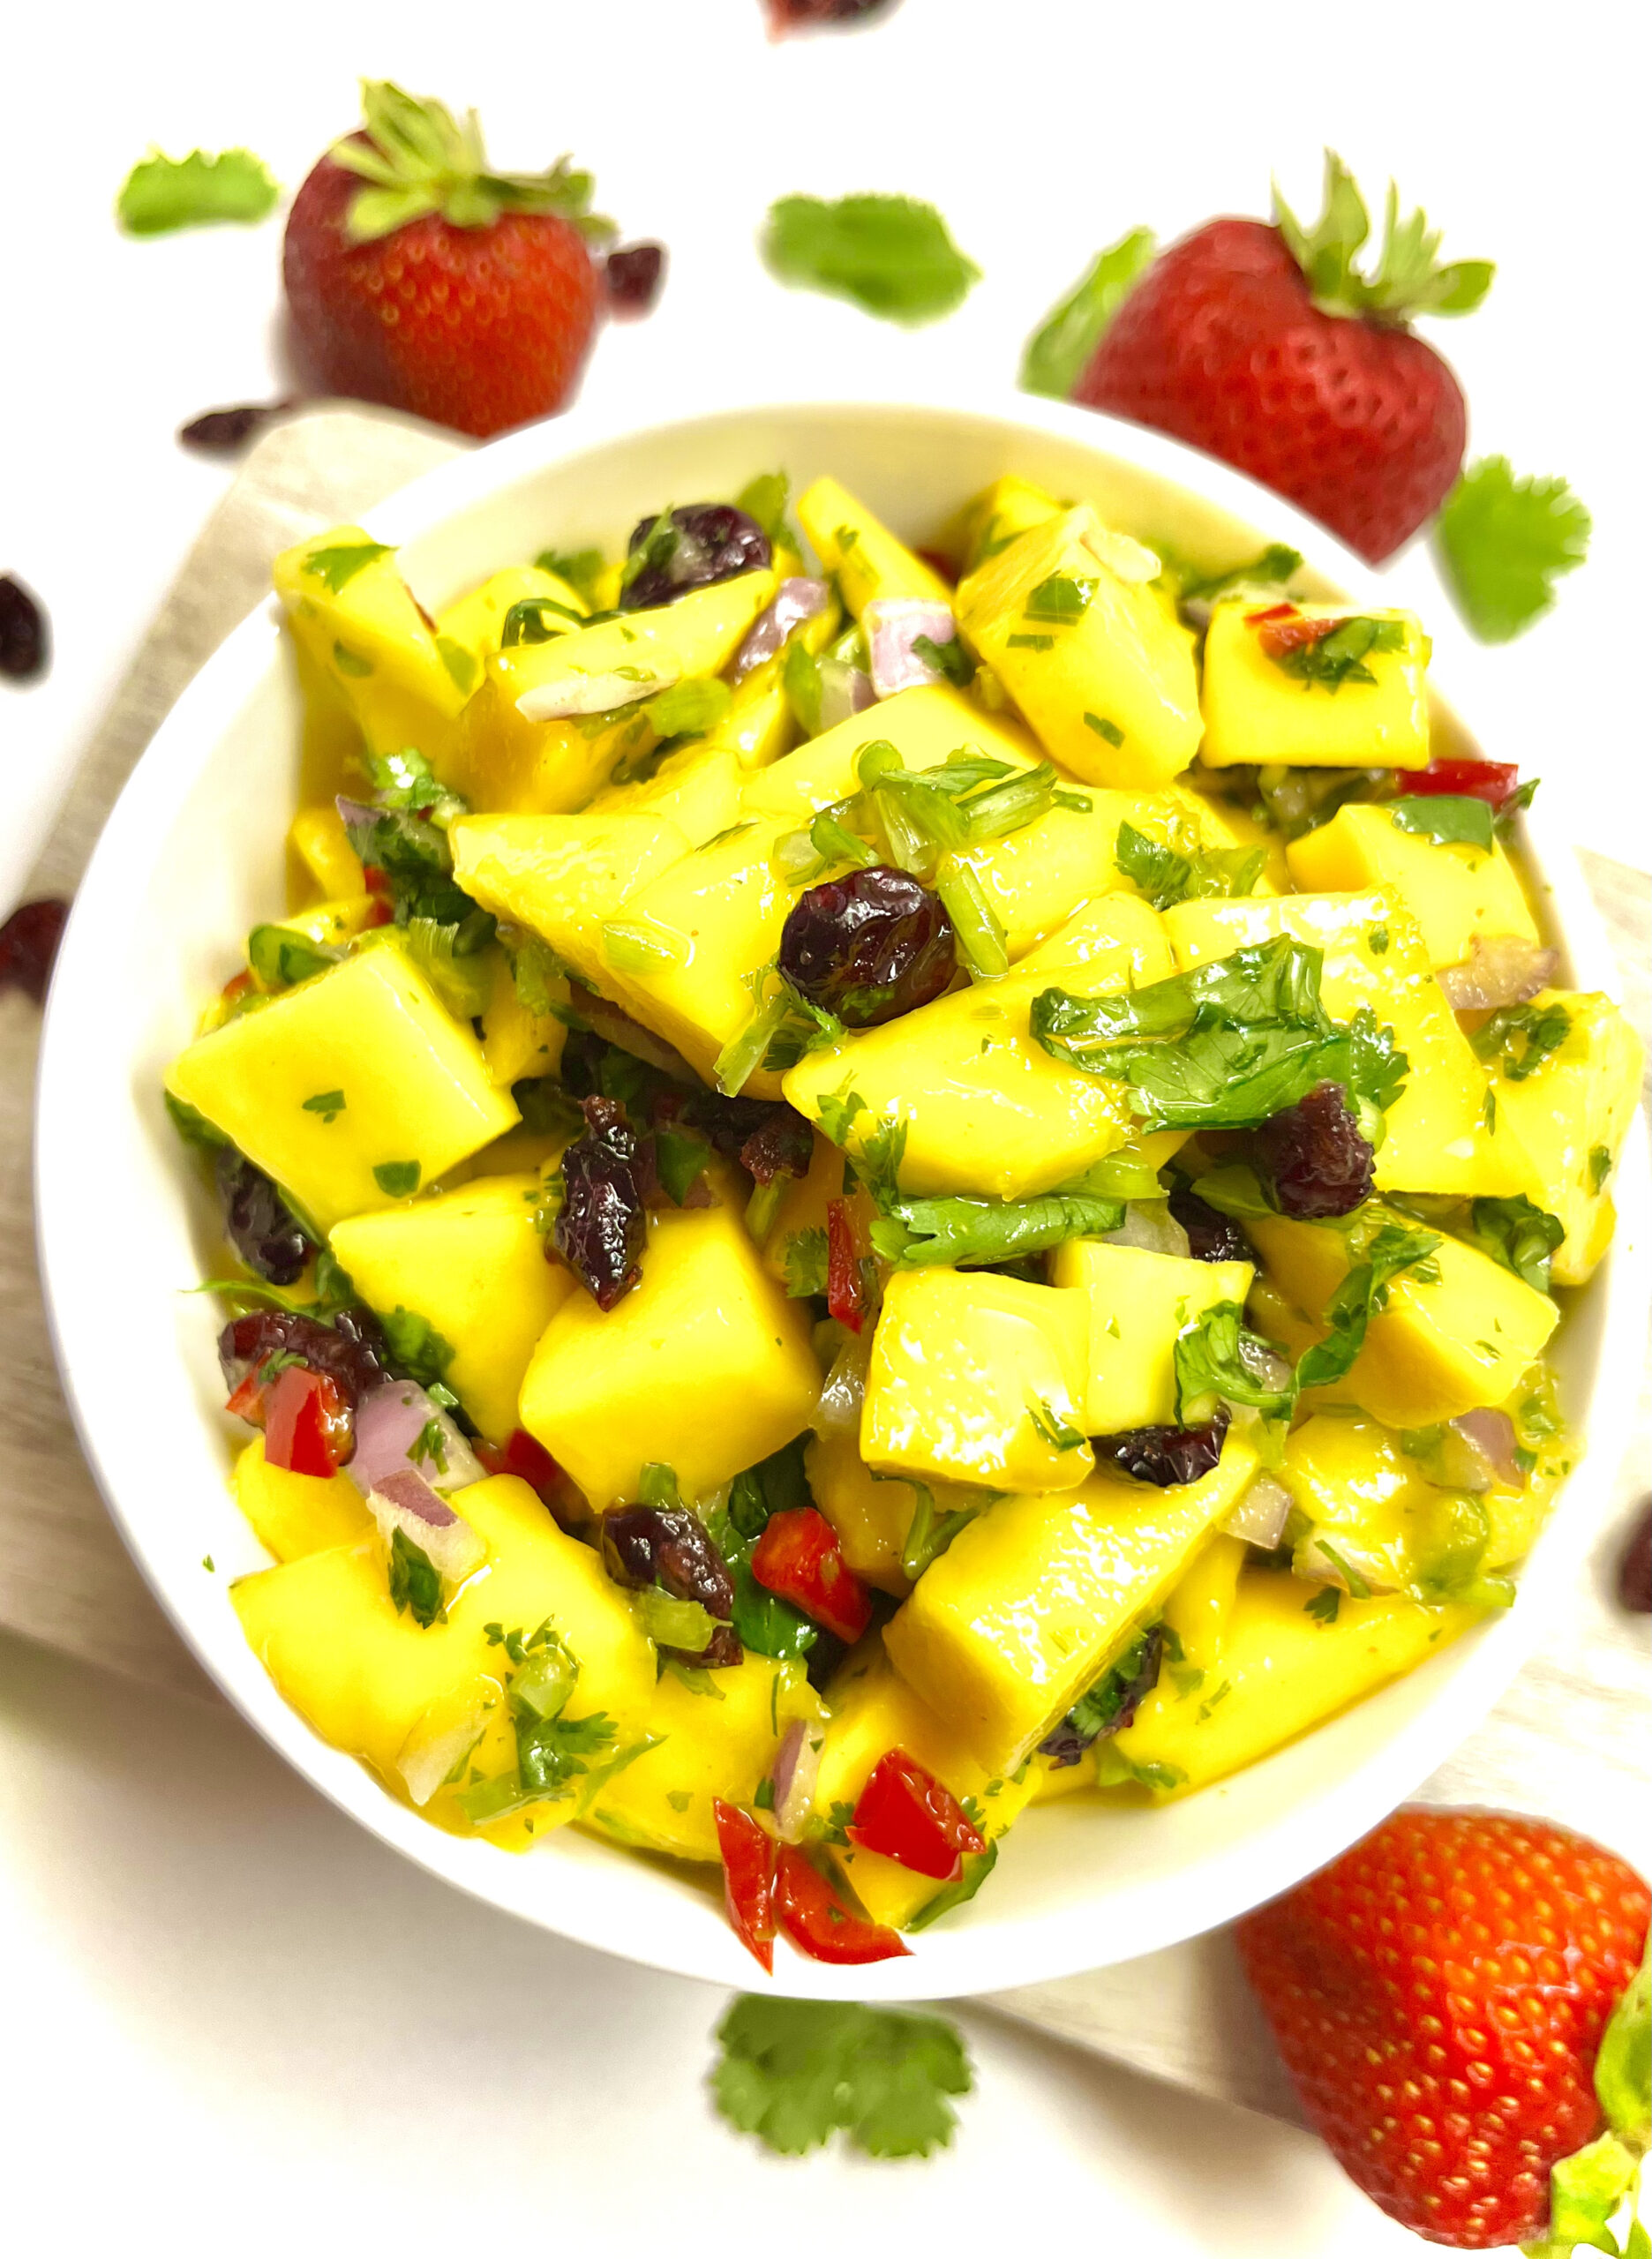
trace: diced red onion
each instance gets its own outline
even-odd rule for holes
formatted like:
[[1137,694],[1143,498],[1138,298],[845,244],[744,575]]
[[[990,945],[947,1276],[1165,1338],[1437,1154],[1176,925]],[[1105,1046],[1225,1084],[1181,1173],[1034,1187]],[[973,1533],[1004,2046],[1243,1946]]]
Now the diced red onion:
[[398,1528],[423,1551],[446,1583],[457,1583],[480,1565],[486,1550],[476,1531],[409,1466],[387,1475],[367,1496],[366,1504],[387,1545]]
[[[447,1492],[483,1480],[484,1471],[453,1421],[414,1383],[391,1380],[373,1389],[362,1398],[356,1414],[357,1450],[346,1470],[364,1494],[384,1486],[384,1478],[408,1468],[435,1490]],[[412,1448],[433,1422],[440,1437],[439,1454],[413,1459]]]
[[803,1718],[792,1721],[780,1744],[772,1775],[774,1820],[781,1841],[794,1843],[803,1840],[806,1825],[811,1812],[823,1743],[822,1727]]
[[1131,585],[1143,585],[1154,580],[1162,569],[1161,560],[1154,552],[1129,536],[1103,524],[1092,506],[1084,505],[1085,521],[1077,529],[1085,547],[1118,580]]
[[1169,1212],[1167,1203],[1156,1202],[1128,1202],[1123,1224],[1114,1231],[1102,1235],[1107,1243],[1185,1258],[1190,1256],[1190,1242],[1186,1230]]
[[683,1055],[610,1001],[583,988],[579,993],[579,1012],[607,1042],[652,1066],[690,1089],[699,1086],[699,1077]]
[[423,1719],[411,1730],[395,1761],[414,1806],[423,1808],[477,1744],[487,1724],[480,1697],[472,1709],[432,1729]]
[[871,678],[863,671],[845,661],[827,657],[819,663],[821,700],[819,729],[822,732],[867,709],[876,702]]
[[1265,1550],[1272,1550],[1280,1543],[1294,1502],[1290,1491],[1276,1477],[1265,1473],[1258,1475],[1219,1526],[1227,1534],[1243,1539]]
[[1450,1428],[1482,1459],[1490,1479],[1483,1487],[1489,1487],[1492,1481],[1506,1487],[1525,1489],[1527,1477],[1515,1455],[1518,1441],[1513,1421],[1505,1411],[1483,1407],[1459,1416],[1449,1423]]
[[826,582],[805,577],[788,577],[779,583],[773,598],[751,627],[737,654],[732,672],[736,682],[778,653],[794,629],[820,614],[830,602],[830,590]]
[[870,1346],[869,1338],[851,1336],[838,1351],[820,1392],[811,1425],[821,1437],[849,1433],[858,1434],[861,1417]]
[[378,821],[383,811],[368,804],[341,795],[335,798],[335,806],[341,819],[348,829],[354,827],[371,827]]
[[1373,1594],[1397,1590],[1391,1567],[1382,1559],[1364,1552],[1345,1541],[1340,1533],[1332,1533],[1331,1542],[1338,1560],[1334,1564],[1322,1550],[1318,1535],[1298,1549],[1294,1565],[1295,1573],[1307,1581],[1333,1585],[1347,1592],[1349,1588],[1344,1569],[1350,1570]]
[[945,604],[920,598],[875,599],[866,605],[861,622],[869,648],[871,681],[876,698],[884,699],[909,688],[936,685],[946,679],[942,672],[913,649],[915,640],[921,635],[941,648],[953,641],[957,632],[953,612]]
[[537,723],[606,713],[646,700],[669,687],[678,678],[673,674],[657,674],[642,667],[620,671],[588,672],[571,668],[525,691],[515,702],[516,710],[528,721]]
[[1508,934],[1475,935],[1468,959],[1439,971],[1437,979],[1453,1010],[1463,1011],[1497,1009],[1528,1002],[1552,981],[1558,964],[1558,952],[1522,936]]
[[1280,1392],[1288,1389],[1295,1370],[1290,1362],[1263,1343],[1242,1337],[1239,1346],[1240,1362],[1250,1377],[1265,1388]]

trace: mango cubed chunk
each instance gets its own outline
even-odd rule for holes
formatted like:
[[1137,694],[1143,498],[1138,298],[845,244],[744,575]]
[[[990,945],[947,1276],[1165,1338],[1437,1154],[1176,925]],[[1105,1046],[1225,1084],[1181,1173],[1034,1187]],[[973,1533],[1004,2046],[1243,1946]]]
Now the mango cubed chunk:
[[349,1476],[342,1473],[324,1479],[268,1465],[261,1434],[241,1450],[231,1475],[231,1488],[238,1505],[260,1542],[279,1563],[330,1548],[352,1543],[371,1533],[372,1526],[361,1494]]
[[[861,1459],[855,1434],[836,1432],[811,1438],[805,1451],[805,1472],[815,1502],[838,1536],[845,1564],[864,1580],[900,1598],[911,1588],[900,1565],[917,1505],[917,1493],[911,1482],[876,1475]],[[979,1501],[979,1496],[942,1484],[931,1486],[937,1516]]]
[[872,1346],[860,1428],[860,1456],[875,1470],[916,1478],[1031,1491],[1070,1489],[1086,1479],[1094,1460],[1081,1431],[1090,1317],[1086,1296],[984,1272],[957,1271],[939,1265],[896,1272],[888,1283]]
[[[452,1502],[487,1544],[487,1560],[450,1600],[445,1617],[424,1628],[391,1602],[384,1550],[376,1536],[314,1553],[237,1581],[231,1595],[249,1642],[285,1698],[328,1744],[367,1761],[396,1794],[404,1792],[395,1762],[409,1734],[432,1706],[477,1679],[492,1679],[501,1715],[508,1663],[503,1648],[485,1636],[489,1623],[530,1632],[548,1619],[581,1664],[569,1715],[608,1714],[622,1747],[643,1729],[655,1692],[656,1657],[627,1598],[607,1577],[595,1550],[562,1534],[529,1485],[502,1475],[462,1489]],[[544,1825],[559,1824],[575,1814],[572,1792],[567,1800],[532,1807]]]
[[1166,1662],[1160,1677],[1178,1670],[1209,1672],[1219,1662],[1236,1602],[1240,1577],[1250,1550],[1243,1540],[1219,1533],[1194,1552],[1180,1577],[1166,1595],[1162,1620],[1182,1644],[1181,1663]]
[[826,1263],[828,1213],[830,1202],[843,1196],[845,1189],[845,1159],[841,1151],[816,1131],[808,1170],[802,1178],[784,1178],[781,1197],[762,1244],[762,1258],[772,1277],[789,1288],[799,1280],[799,1265],[805,1265],[811,1277]]
[[[171,1064],[166,1088],[205,1115],[261,1169],[292,1195],[319,1228],[408,1196],[515,1124],[521,1117],[508,1093],[494,1087],[472,1030],[456,1022],[399,948],[388,947],[357,954],[198,1039]],[[319,1103],[336,1095],[337,1108]]]
[[1548,989],[1531,1001],[1533,1014],[1562,1009],[1569,1021],[1564,1041],[1528,1074],[1517,1080],[1500,1064],[1493,1081],[1499,1121],[1506,1121],[1529,1160],[1519,1189],[1561,1222],[1566,1235],[1551,1259],[1551,1278],[1559,1286],[1585,1284],[1611,1241],[1616,1216],[1609,1186],[1638,1100],[1646,1054],[1640,1037],[1621,1009],[1605,995]]
[[406,1310],[424,1317],[454,1351],[445,1378],[484,1436],[503,1442],[518,1424],[517,1399],[530,1355],[551,1318],[574,1288],[573,1275],[562,1264],[548,1262],[535,1218],[544,1190],[537,1175],[479,1177],[434,1198],[342,1220],[331,1229],[331,1246],[367,1304],[378,1310]]
[[967,574],[1001,552],[1018,535],[1062,514],[1063,506],[1057,499],[1038,484],[1011,474],[999,477],[967,505],[957,523],[954,545],[963,562],[963,571]]
[[1230,1434],[1217,1467],[1197,1483],[1160,1490],[1103,1475],[1063,1495],[1017,1495],[1001,1499],[957,1535],[885,1628],[885,1646],[896,1670],[950,1724],[978,1760],[999,1774],[1011,1772],[1069,1710],[1140,1623],[1155,1610],[1198,1546],[1244,1490],[1258,1465],[1253,1449]]
[[352,844],[334,803],[300,807],[289,828],[289,844],[322,899],[347,898],[363,893],[365,884],[363,863]]
[[906,769],[920,770],[937,767],[966,745],[1015,769],[1034,767],[1041,755],[1025,731],[1007,717],[991,715],[957,688],[942,684],[903,691],[825,732],[747,778],[743,806],[747,815],[788,817],[793,826],[807,825],[813,815],[860,791],[857,762],[863,747],[878,741],[893,745]]
[[914,598],[950,604],[952,592],[946,582],[836,480],[824,476],[815,480],[797,499],[797,515],[828,576],[835,577],[849,610],[858,619],[874,599]]
[[614,811],[600,814],[529,815],[516,814],[462,816],[448,830],[456,882],[500,919],[524,927],[544,941],[558,957],[592,986],[605,987],[601,927],[631,892],[688,852],[688,842],[676,825],[658,814]]
[[642,1466],[656,1461],[673,1467],[685,1498],[699,1498],[784,1446],[807,1424],[821,1387],[807,1306],[791,1301],[766,1270],[735,1212],[722,1206],[651,1216],[640,1284],[605,1315],[582,1290],[571,1295],[550,1322],[531,1359],[520,1396],[521,1418],[597,1509],[635,1497]]
[[[1389,1427],[1411,1430],[1453,1419],[1473,1408],[1502,1404],[1543,1348],[1559,1319],[1554,1302],[1476,1248],[1444,1234],[1426,1265],[1397,1274],[1389,1284],[1385,1306],[1372,1317],[1363,1346],[1345,1379],[1333,1385],[1338,1399],[1353,1401]],[[1246,1229],[1273,1277],[1304,1314],[1318,1317],[1375,1234],[1386,1224],[1415,1230],[1413,1221],[1374,1201],[1337,1223],[1300,1222],[1276,1216],[1247,1217]]]
[[830,1111],[830,1100],[853,1093],[865,1102],[845,1134],[847,1151],[859,1154],[883,1124],[898,1121],[907,1127],[900,1180],[909,1192],[1017,1198],[1055,1189],[1126,1144],[1151,1148],[1156,1167],[1182,1140],[1143,1140],[1122,1088],[1050,1056],[1030,1033],[1029,1016],[1035,997],[1055,984],[1087,994],[1145,985],[1172,971],[1168,945],[1159,915],[1135,897],[1112,894],[1088,906],[1004,978],[955,992],[896,1020],[807,1054],[784,1077],[784,1091],[792,1107],[816,1122]]
[[1241,598],[1215,605],[1207,632],[1203,668],[1204,762],[1213,768],[1244,763],[1415,769],[1426,767],[1430,758],[1426,677],[1429,644],[1415,615],[1395,610],[1360,613],[1352,606],[1315,604],[1309,608],[1314,619],[1370,619],[1390,627],[1399,639],[1393,649],[1371,649],[1334,685],[1313,678],[1312,664],[1294,652],[1284,664],[1268,656],[1263,639],[1280,624],[1260,617],[1273,608]]
[[962,582],[957,597],[961,633],[998,678],[1052,757],[1080,778],[1123,788],[1161,785],[1187,768],[1198,747],[1201,728],[1191,636],[1150,583],[1160,569],[1153,553],[1103,527],[1086,504],[1022,534]]
[[658,1679],[644,1730],[653,1745],[604,1783],[585,1816],[586,1826],[620,1843],[689,1860],[715,1863],[720,1856],[713,1807],[716,1798],[748,1809],[773,1766],[781,1739],[795,1718],[809,1720],[821,1729],[825,1713],[800,1662],[778,1661],[748,1650],[740,1663],[714,1673],[715,1695],[695,1690],[669,1670]]
[[[522,1079],[535,1079],[555,1073],[560,1062],[568,1030],[566,1022],[552,1013],[531,1011],[521,999],[508,957],[500,949],[494,953],[488,999],[482,1014],[483,1051],[490,1077],[498,1086],[507,1089]],[[544,984],[545,999],[566,1005],[569,1000],[569,986],[563,975],[547,974]]]
[[[980,1763],[963,1737],[897,1675],[874,1644],[862,1644],[848,1655],[827,1687],[829,1715],[815,1798],[815,1812],[826,1822],[854,1805],[875,1765],[891,1750],[902,1750],[943,1784],[961,1803],[969,1798],[980,1833],[991,1842],[1006,1832],[1030,1798],[1033,1784],[1032,1769],[1018,1782]],[[853,1889],[874,1919],[898,1928],[908,1925],[945,1886],[877,1853],[849,1844],[836,1854]]]
[[1382,1190],[1464,1197],[1516,1193],[1528,1163],[1500,1115],[1488,1127],[1487,1077],[1438,986],[1421,931],[1400,901],[1385,888],[1357,893],[1195,901],[1175,904],[1163,916],[1180,969],[1230,955],[1239,948],[1286,934],[1324,952],[1321,1000],[1332,1020],[1347,1023],[1364,1006],[1388,1028],[1409,1062],[1404,1089],[1385,1116],[1385,1134],[1376,1158],[1376,1182]]
[[587,615],[588,608],[576,590],[559,575],[537,565],[506,567],[447,607],[438,617],[438,631],[469,651],[477,663],[478,681],[486,658],[499,649],[506,616],[519,604],[537,600],[540,607],[535,614],[536,641],[544,641],[571,632]]
[[1111,1435],[1143,1426],[1176,1424],[1177,1412],[1175,1354],[1176,1339],[1208,1309],[1224,1302],[1243,1305],[1255,1271],[1244,1262],[1206,1263],[1092,1239],[1072,1239],[1056,1248],[1049,1272],[1055,1287],[1084,1290],[1090,1307],[1090,1347],[1083,1424],[1091,1435]]
[[743,777],[770,765],[789,752],[798,738],[797,724],[785,688],[780,657],[764,662],[735,685],[727,713],[708,731],[704,742],[710,748],[733,752]]
[[1437,971],[1468,959],[1476,936],[1516,935],[1536,942],[1539,932],[1513,864],[1500,842],[1487,850],[1465,842],[1440,842],[1406,829],[1382,806],[1345,806],[1331,821],[1288,844],[1285,852],[1295,885],[1307,894],[1384,888],[1406,907],[1421,930],[1431,965]]
[[1200,1789],[1254,1762],[1424,1662],[1477,1622],[1481,1611],[1461,1604],[1424,1607],[1404,1595],[1340,1600],[1333,1622],[1306,1613],[1307,1605],[1319,1591],[1284,1572],[1246,1571],[1224,1633],[1219,1666],[1200,1683],[1180,1688],[1168,1674],[1115,1742],[1119,1754],[1138,1767],[1164,1767],[1168,1787],[1155,1791],[1156,1800]]
[[610,784],[597,795],[590,807],[592,815],[650,814],[675,823],[693,849],[732,828],[740,819],[743,770],[734,750],[695,743],[666,756],[645,783]]

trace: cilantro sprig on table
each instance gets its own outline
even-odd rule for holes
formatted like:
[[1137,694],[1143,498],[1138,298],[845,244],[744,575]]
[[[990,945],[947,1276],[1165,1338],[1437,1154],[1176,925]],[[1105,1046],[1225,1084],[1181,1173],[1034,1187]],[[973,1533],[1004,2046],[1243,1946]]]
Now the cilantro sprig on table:
[[940,214],[928,203],[899,195],[855,193],[830,203],[805,194],[782,198],[770,206],[762,247],[766,264],[779,281],[847,298],[875,315],[908,324],[926,322],[954,311],[980,276],[980,270],[955,244]]
[[125,232],[143,237],[214,222],[258,223],[270,214],[280,197],[279,186],[261,160],[243,147],[214,155],[197,148],[181,160],[169,159],[155,149],[131,169],[119,192],[116,215]]
[[957,2120],[950,2098],[972,2091],[972,2065],[955,2030],[936,2016],[894,2013],[858,2004],[778,2000],[747,1995],[736,1998],[717,2030],[722,2053],[710,2080],[717,2107],[730,2123],[781,2155],[800,2156],[843,2131],[852,2147],[878,2158],[924,2156],[950,2143]]
[[1593,524],[1589,514],[1562,477],[1517,477],[1506,457],[1493,454],[1468,467],[1447,497],[1437,520],[1436,540],[1445,575],[1468,627],[1480,640],[1492,643],[1513,640],[1551,607],[1556,580],[1585,561]]

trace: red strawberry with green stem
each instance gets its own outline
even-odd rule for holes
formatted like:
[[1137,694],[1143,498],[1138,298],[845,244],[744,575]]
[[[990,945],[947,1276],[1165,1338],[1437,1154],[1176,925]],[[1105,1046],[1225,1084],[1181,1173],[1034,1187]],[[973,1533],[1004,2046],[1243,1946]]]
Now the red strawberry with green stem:
[[615,231],[589,212],[592,181],[563,159],[544,176],[502,175],[489,169],[474,113],[460,124],[439,101],[416,99],[385,82],[364,85],[364,128],[336,144],[305,178],[288,218],[283,256],[284,284],[299,347],[325,389],[396,407],[483,438],[559,409],[565,402],[584,363],[604,297],[603,281],[589,246]]
[[1380,561],[1432,516],[1459,476],[1467,434],[1464,399],[1449,366],[1408,326],[1415,316],[1466,314],[1483,300],[1494,274],[1489,262],[1438,263],[1439,239],[1420,211],[1401,221],[1391,186],[1381,253],[1369,273],[1355,265],[1370,233],[1366,205],[1341,161],[1327,151],[1325,210],[1312,229],[1304,229],[1275,192],[1275,224],[1238,218],[1214,219],[1154,258],[1153,236],[1139,229],[1104,256],[1032,342],[1023,382],[1165,431],[1234,464],[1315,515],[1371,562]]
[[1318,1875],[1237,1925],[1240,1955],[1310,2118],[1347,2171],[1389,2216],[1432,2242],[1483,2250],[1535,2238],[1540,2259],[1559,2259],[1576,2246],[1618,2253],[1608,2221],[1633,2186],[1648,2134],[1648,1884],[1619,1858],[1566,1829],[1512,1815],[1407,1808]]

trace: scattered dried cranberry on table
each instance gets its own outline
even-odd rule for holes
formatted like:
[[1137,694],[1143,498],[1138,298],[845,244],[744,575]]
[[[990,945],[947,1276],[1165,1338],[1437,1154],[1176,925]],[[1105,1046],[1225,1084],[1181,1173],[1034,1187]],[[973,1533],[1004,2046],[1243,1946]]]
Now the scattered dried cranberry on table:
[[43,1002],[69,910],[68,903],[54,897],[23,904],[0,927],[0,990],[15,986],[40,1004]]
[[15,682],[34,679],[45,671],[49,657],[49,632],[44,610],[37,598],[13,575],[0,576],[0,674]]
[[610,306],[618,315],[638,316],[653,309],[664,279],[666,256],[664,245],[654,242],[645,242],[612,250],[606,259],[604,273]]

